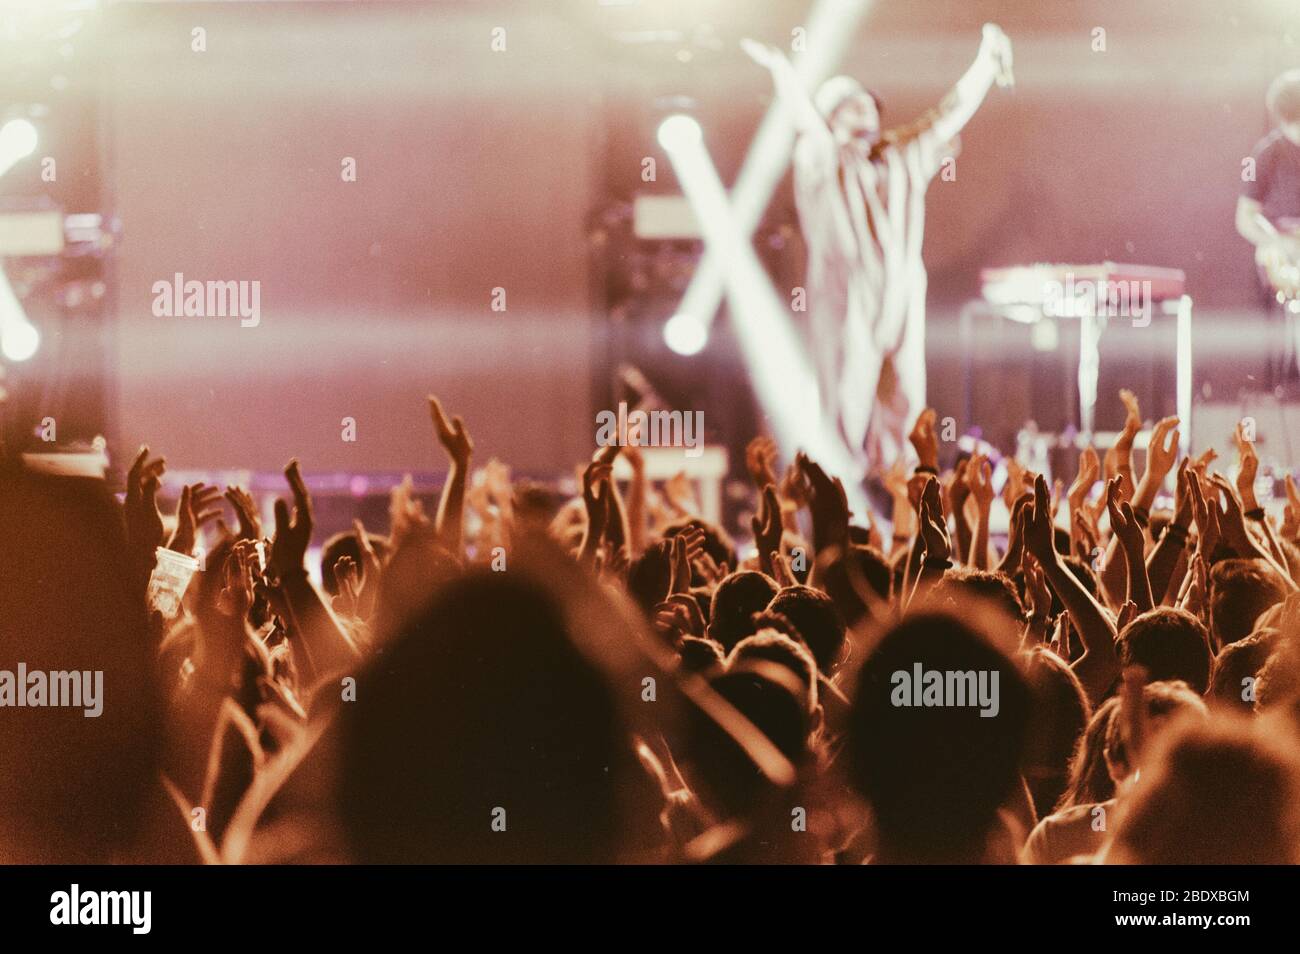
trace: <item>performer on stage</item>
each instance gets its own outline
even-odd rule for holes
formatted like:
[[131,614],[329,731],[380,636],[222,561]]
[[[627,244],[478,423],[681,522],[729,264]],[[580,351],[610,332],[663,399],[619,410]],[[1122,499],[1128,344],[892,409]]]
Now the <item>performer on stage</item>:
[[1300,316],[1296,315],[1300,298],[1300,205],[1300,68],[1280,74],[1269,87],[1265,103],[1276,127],[1257,144],[1253,152],[1253,176],[1248,176],[1236,210],[1236,226],[1239,233],[1256,247],[1256,257],[1267,309],[1273,323],[1277,323],[1279,295],[1291,305],[1281,311],[1288,325],[1282,346],[1273,345],[1269,360],[1269,388],[1283,383],[1295,373],[1297,345],[1300,341]]
[[887,466],[906,446],[905,436],[926,402],[924,338],[926,275],[921,256],[926,188],[947,157],[955,155],[955,137],[979,107],[993,82],[1011,85],[1011,42],[999,27],[986,24],[977,59],[941,103],[909,127],[882,132],[880,101],[850,76],[829,78],[811,98],[786,57],[777,49],[749,41],[742,43],[749,55],[772,72],[778,94],[792,114],[799,134],[794,158],[796,199],[809,256],[807,285],[813,347],[824,412],[834,419],[851,453],[867,456],[874,468]]

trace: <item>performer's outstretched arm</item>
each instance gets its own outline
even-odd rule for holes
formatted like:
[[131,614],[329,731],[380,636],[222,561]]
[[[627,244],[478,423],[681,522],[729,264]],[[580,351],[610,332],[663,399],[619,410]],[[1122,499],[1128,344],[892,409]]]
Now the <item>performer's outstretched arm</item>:
[[1004,86],[1011,83],[1011,43],[1005,33],[995,25],[986,23],[981,45],[975,61],[939,105],[930,124],[930,132],[943,142],[951,140],[960,132],[982,103],[989,89],[995,81]]

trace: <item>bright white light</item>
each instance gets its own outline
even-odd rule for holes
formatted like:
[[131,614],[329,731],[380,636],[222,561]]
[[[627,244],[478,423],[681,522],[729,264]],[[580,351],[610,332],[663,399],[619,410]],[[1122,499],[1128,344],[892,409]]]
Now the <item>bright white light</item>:
[[0,335],[0,351],[6,359],[15,362],[21,362],[30,359],[39,348],[40,336],[36,328],[28,322],[14,322],[6,325]]
[[[802,447],[829,471],[843,480],[851,509],[865,514],[867,502],[861,488],[864,468],[821,412],[817,379],[803,343],[780,296],[776,292],[745,231],[734,216],[727,192],[702,141],[667,151],[676,176],[699,221],[708,253],[717,261],[728,298],[734,333],[754,385],[755,393],[779,444],[790,451]],[[694,353],[674,345],[681,327],[684,344],[700,343],[708,331],[702,314],[682,307],[665,326],[665,338],[674,351]]]
[[29,155],[35,150],[38,140],[36,127],[28,120],[19,118],[11,120],[0,127],[0,175],[2,175],[17,162]]
[[663,331],[664,340],[668,347],[676,353],[685,356],[691,356],[699,353],[708,342],[708,330],[698,317],[687,313],[677,313],[671,317],[665,325]]
[[668,152],[679,151],[699,143],[702,138],[702,132],[698,122],[692,117],[682,114],[675,114],[665,118],[658,127],[657,138],[662,148]]
[[0,263],[0,355],[13,362],[25,361],[33,356],[40,344],[40,336],[36,328],[31,324],[10,284],[2,265]]

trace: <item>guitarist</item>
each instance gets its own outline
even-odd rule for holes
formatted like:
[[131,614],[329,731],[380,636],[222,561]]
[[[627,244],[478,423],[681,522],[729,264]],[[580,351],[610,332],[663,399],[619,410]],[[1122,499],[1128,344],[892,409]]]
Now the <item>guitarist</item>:
[[1261,280],[1271,316],[1277,314],[1276,303],[1285,299],[1284,315],[1292,333],[1287,333],[1282,355],[1271,354],[1268,386],[1279,385],[1296,370],[1296,330],[1300,330],[1300,282],[1296,270],[1300,265],[1300,69],[1292,69],[1278,76],[1269,87],[1265,103],[1276,127],[1258,143],[1253,152],[1254,177],[1247,181],[1237,206],[1236,225],[1238,232],[1255,246]]

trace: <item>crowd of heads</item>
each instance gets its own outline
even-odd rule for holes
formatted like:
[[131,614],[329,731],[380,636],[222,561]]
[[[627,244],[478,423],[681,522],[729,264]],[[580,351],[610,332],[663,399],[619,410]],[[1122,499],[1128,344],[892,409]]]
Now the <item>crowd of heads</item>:
[[[312,497],[295,460],[269,527],[247,490],[193,484],[167,494],[166,463],[142,447],[118,493],[104,480],[38,474],[17,460],[0,464],[0,670],[103,673],[102,714],[0,699],[0,858],[6,861],[673,863],[1297,863],[1300,851],[1300,495],[1288,478],[1285,504],[1272,513],[1257,500],[1258,456],[1242,431],[1221,475],[1213,448],[1181,456],[1176,419],[1154,422],[1139,475],[1132,445],[1146,426],[1127,392],[1128,420],[1105,456],[1083,447],[1069,487],[978,444],[941,449],[930,410],[915,423],[910,461],[873,475],[885,511],[853,512],[841,481],[800,452],[782,468],[774,442],[757,437],[746,450],[753,513],[729,532],[703,516],[688,479],[654,483],[635,440],[595,449],[573,498],[512,476],[499,460],[475,468],[469,428],[430,399],[433,435],[451,462],[438,500],[424,501],[406,481],[392,491],[388,527],[353,529],[316,541]],[[157,600],[161,550],[203,558],[177,609]]]

